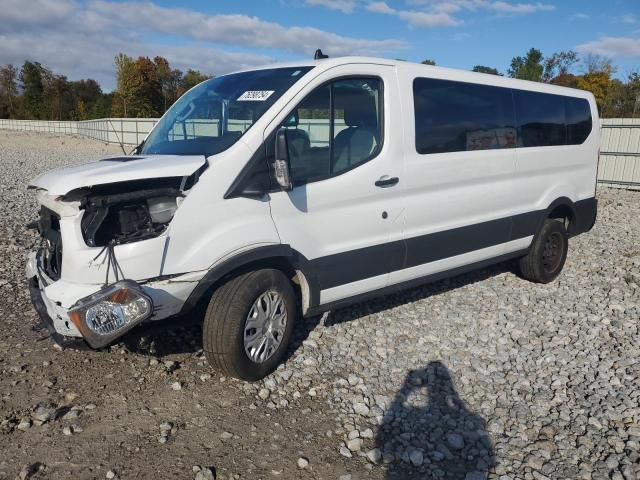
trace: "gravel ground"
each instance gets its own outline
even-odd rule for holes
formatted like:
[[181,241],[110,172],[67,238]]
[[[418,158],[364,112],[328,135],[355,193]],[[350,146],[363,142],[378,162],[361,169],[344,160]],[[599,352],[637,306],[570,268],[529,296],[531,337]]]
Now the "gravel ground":
[[572,240],[564,273],[551,285],[534,285],[517,278],[511,262],[300,322],[288,361],[266,380],[250,384],[223,377],[205,363],[197,327],[132,336],[105,351],[59,350],[43,332],[34,330],[36,315],[30,305],[23,275],[24,256],[39,240],[22,226],[37,215],[32,195],[25,188],[29,179],[43,170],[119,152],[119,148],[77,138],[0,131],[0,185],[3,190],[0,212],[0,303],[3,333],[0,344],[0,479],[54,478],[307,479],[528,479],[640,479],[640,336],[640,193],[609,189],[599,190],[600,210],[595,230]]

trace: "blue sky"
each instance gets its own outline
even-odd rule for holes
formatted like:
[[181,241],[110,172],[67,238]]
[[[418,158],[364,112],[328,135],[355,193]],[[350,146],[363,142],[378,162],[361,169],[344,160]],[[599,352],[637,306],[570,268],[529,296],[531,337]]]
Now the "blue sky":
[[419,61],[429,58],[444,66],[467,69],[477,64],[492,66],[505,73],[513,56],[522,55],[531,47],[539,48],[546,56],[561,50],[575,49],[583,55],[595,54],[611,58],[621,78],[640,67],[640,0],[393,0],[264,0],[260,1],[200,0],[169,1],[63,0],[4,0],[0,13],[0,63],[20,64],[26,59],[36,60],[73,79],[95,77],[107,91],[114,87],[113,56],[120,51],[133,55],[166,56],[174,66],[184,69],[190,67],[218,75],[240,68],[282,60],[309,58],[317,47],[333,55],[362,54]]

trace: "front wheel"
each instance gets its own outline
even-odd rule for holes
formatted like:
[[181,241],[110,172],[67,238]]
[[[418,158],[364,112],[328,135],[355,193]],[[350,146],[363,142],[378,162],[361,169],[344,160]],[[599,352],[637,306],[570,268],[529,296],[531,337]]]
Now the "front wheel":
[[539,283],[549,283],[557,278],[564,266],[568,250],[568,235],[564,224],[556,220],[548,219],[544,222],[541,230],[534,238],[531,246],[527,255],[521,258],[519,262],[519,269],[522,277],[528,280]]
[[276,368],[284,355],[292,333],[296,315],[296,297],[290,282],[281,271],[273,269],[263,269],[238,276],[217,289],[211,299],[205,315],[203,329],[203,344],[206,357],[210,363],[223,371],[226,375],[249,381],[256,381],[266,376]]

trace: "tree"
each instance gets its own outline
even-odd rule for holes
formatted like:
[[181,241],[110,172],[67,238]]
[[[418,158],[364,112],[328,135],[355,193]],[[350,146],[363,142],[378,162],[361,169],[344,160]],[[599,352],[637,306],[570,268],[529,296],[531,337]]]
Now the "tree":
[[189,69],[184,75],[180,84],[181,94],[188,90],[194,86],[212,77],[204,74],[197,70]]
[[44,94],[44,88],[42,75],[43,69],[41,65],[37,62],[25,61],[22,67],[19,78],[22,85],[23,113],[24,118],[31,119],[41,119],[43,115],[43,109],[42,105]]
[[142,117],[154,117],[159,116],[163,111],[163,94],[161,84],[156,67],[156,64],[147,57],[140,57],[136,60],[135,64],[140,80],[140,88],[138,89],[136,107],[135,111],[131,112],[133,116]]
[[610,60],[601,57],[589,55],[584,59],[585,73],[577,78],[577,87],[581,89],[590,91],[596,99],[600,112],[601,116],[609,116],[618,109],[617,103],[614,99],[620,96],[619,89],[619,82],[615,81],[611,78],[615,70]]
[[556,53],[544,60],[544,69],[542,78],[545,83],[566,84],[571,74],[571,70],[578,61],[578,54],[574,51],[570,50]]
[[640,115],[640,73],[636,71],[629,74],[627,84],[627,89],[625,115],[623,116],[629,116],[635,118]]
[[474,72],[497,75],[501,76],[502,74],[498,72],[498,70],[494,68],[481,65],[477,65],[472,68],[473,73]]
[[542,79],[544,68],[542,64],[543,58],[541,51],[534,48],[531,48],[524,57],[519,56],[512,59],[508,73],[510,77],[520,79],[540,82]]
[[169,63],[165,58],[159,56],[155,56],[154,61],[159,82],[161,87],[163,99],[163,112],[167,110],[175,101],[177,99],[180,86],[180,82],[182,78],[182,72],[178,69],[171,69]]
[[[75,103],[73,117],[79,120],[85,120],[93,117],[92,113],[96,105],[104,95],[99,84],[94,79],[78,80],[70,83]],[[105,116],[109,116],[108,112]]]
[[17,83],[18,73],[17,69],[11,64],[8,64],[0,67],[0,117],[12,118],[16,113],[16,101],[18,94],[18,87]]
[[430,59],[426,59],[422,61],[421,64],[435,66],[436,64],[437,63],[433,60]]
[[114,101],[113,105],[114,115],[128,117],[133,105],[136,100],[136,96],[141,86],[142,79],[139,74],[134,61],[132,58],[123,53],[118,53],[115,58],[116,76],[117,82]]

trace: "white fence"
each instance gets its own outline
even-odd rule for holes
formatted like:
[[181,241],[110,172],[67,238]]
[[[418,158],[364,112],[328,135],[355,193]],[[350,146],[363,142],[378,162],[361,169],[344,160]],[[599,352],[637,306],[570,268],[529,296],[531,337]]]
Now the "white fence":
[[107,118],[83,121],[55,121],[0,119],[0,129],[31,131],[36,131],[65,134],[75,134],[109,143],[114,143],[135,146],[139,144],[151,130],[158,120],[150,118]]
[[[620,119],[602,119],[601,140],[601,150],[598,173],[598,182],[607,185],[628,188],[640,189],[640,119]],[[110,143],[121,143],[128,146],[138,146],[159,120],[154,118],[106,118],[86,121],[49,121],[0,119],[0,129],[47,132],[61,134],[75,134]],[[299,128],[306,130],[315,146],[319,146],[327,136],[328,125],[326,120],[308,120],[300,122]],[[187,135],[208,131],[217,132],[217,123],[195,121],[186,126]],[[231,130],[243,130],[248,126],[247,121],[231,120]],[[338,130],[345,127],[338,125]]]
[[603,119],[601,134],[601,147],[598,174],[599,183],[612,186],[632,188],[636,189],[640,188],[640,119],[615,118],[613,119]]

